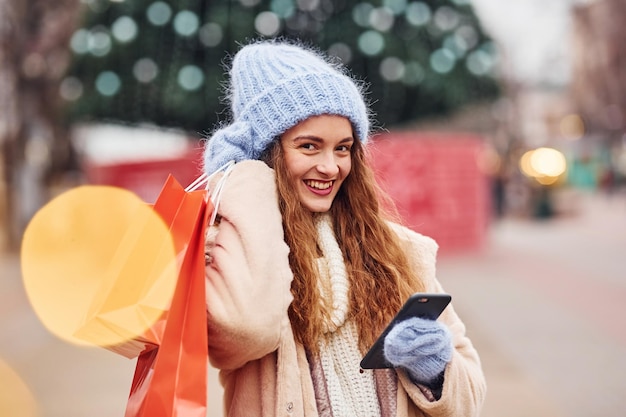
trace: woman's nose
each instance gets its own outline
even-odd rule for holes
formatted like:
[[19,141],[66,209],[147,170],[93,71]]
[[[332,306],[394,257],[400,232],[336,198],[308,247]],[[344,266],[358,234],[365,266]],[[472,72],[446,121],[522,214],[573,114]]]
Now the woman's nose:
[[319,172],[329,176],[335,175],[339,170],[338,163],[335,156],[333,152],[325,152],[321,154],[320,153],[318,162],[316,168]]

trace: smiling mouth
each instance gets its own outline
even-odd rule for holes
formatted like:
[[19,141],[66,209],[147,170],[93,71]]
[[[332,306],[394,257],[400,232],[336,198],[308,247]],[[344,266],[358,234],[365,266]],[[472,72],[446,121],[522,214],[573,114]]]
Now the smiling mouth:
[[325,181],[307,180],[303,181],[305,182],[305,183],[308,187],[319,190],[326,190],[333,186],[334,181]]

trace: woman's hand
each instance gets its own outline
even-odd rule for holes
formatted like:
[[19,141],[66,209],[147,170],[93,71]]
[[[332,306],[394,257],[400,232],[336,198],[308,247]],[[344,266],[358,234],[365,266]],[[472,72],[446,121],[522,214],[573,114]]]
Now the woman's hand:
[[384,344],[384,353],[386,360],[396,367],[400,367],[406,370],[414,382],[429,385],[436,381],[443,372],[447,364],[451,360],[453,347],[450,333],[445,325],[437,321],[414,317],[396,324],[386,336]]

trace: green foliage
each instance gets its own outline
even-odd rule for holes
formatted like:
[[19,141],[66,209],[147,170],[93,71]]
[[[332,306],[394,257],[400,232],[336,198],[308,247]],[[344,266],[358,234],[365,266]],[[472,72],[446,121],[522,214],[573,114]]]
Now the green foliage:
[[222,97],[226,71],[223,65],[226,54],[234,53],[240,44],[252,39],[277,36],[302,39],[341,58],[355,75],[369,84],[373,109],[380,124],[386,127],[432,115],[441,115],[473,102],[492,98],[498,94],[497,83],[493,75],[497,56],[494,46],[481,29],[478,20],[466,0],[381,0],[377,1],[323,0],[238,0],[209,1],[194,0],[83,0],[85,7],[84,20],[72,39],[73,62],[61,91],[67,101],[67,115],[70,122],[81,120],[113,120],[131,123],[151,122],[162,126],[179,127],[195,132],[204,132],[227,117]]

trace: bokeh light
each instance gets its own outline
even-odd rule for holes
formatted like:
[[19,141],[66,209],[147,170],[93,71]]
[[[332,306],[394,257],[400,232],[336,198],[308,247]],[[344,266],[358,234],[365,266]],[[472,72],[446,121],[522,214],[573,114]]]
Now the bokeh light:
[[270,37],[276,35],[279,31],[281,26],[281,22],[279,17],[276,13],[270,12],[260,12],[255,19],[255,29],[261,34],[265,36]]
[[383,50],[385,46],[385,41],[383,37],[379,32],[372,30],[368,30],[360,35],[358,39],[358,46],[361,51],[365,54],[369,56],[374,56],[380,54]]
[[399,81],[404,78],[405,70],[405,66],[402,60],[396,57],[386,57],[381,61],[380,68],[380,72],[382,77],[386,80],[392,82]]
[[457,27],[460,21],[459,14],[453,9],[447,6],[442,6],[437,9],[433,17],[435,25],[443,31],[449,31]]
[[106,28],[102,26],[96,26],[89,34],[88,39],[88,48],[89,52],[95,56],[101,57],[106,55],[110,52],[112,45],[111,37]]
[[419,62],[415,61],[410,61],[405,64],[405,68],[403,80],[402,79],[403,83],[409,86],[415,86],[421,83],[424,79],[426,74],[424,68]]
[[70,40],[70,46],[73,52],[77,54],[84,54],[89,52],[89,31],[83,28],[81,28],[74,32]]
[[111,3],[110,1],[96,0],[80,0],[84,3],[88,5],[89,9],[96,13],[101,13],[107,10],[109,7]]
[[443,42],[443,48],[449,50],[454,54],[457,59],[462,58],[465,54],[467,50],[466,44],[463,39],[458,37],[455,32],[455,34],[446,37]]
[[297,5],[299,10],[310,12],[314,11],[318,8],[320,4],[320,0],[296,0]]
[[270,10],[278,16],[284,19],[291,17],[295,12],[295,6],[292,0],[272,0],[270,6]]
[[346,44],[342,42],[338,42],[333,44],[329,47],[327,51],[329,55],[337,57],[345,64],[349,64],[351,61],[353,56],[352,49]]
[[35,214],[25,231],[21,251],[21,265],[25,289],[29,300],[39,319],[49,331],[63,340],[82,345],[113,346],[142,335],[159,319],[169,306],[177,279],[177,264],[173,241],[168,227],[153,209],[130,191],[108,186],[81,186],[66,192],[53,199]]
[[63,79],[60,84],[59,89],[59,93],[61,97],[65,100],[70,101],[74,101],[81,97],[83,93],[83,84],[78,78],[73,76],[70,76]]
[[480,49],[478,49],[471,52],[468,56],[466,62],[466,66],[468,70],[472,73],[476,75],[485,75],[490,73],[493,69],[495,65],[495,61],[491,55],[485,51]]
[[171,18],[172,14],[172,10],[170,6],[166,3],[162,1],[156,1],[149,6],[146,12],[147,17],[149,22],[156,26],[162,26],[168,23]]
[[430,57],[430,64],[433,70],[439,73],[445,74],[451,71],[454,67],[456,62],[456,58],[453,52],[445,48],[441,48],[433,52]]
[[40,415],[38,406],[33,395],[28,387],[19,375],[0,358],[0,379],[2,388],[0,391],[0,415],[4,417],[36,417]]
[[193,91],[199,89],[202,85],[204,81],[204,75],[202,71],[198,66],[194,65],[186,65],[179,70],[178,77],[178,82],[180,86],[184,89],[189,91]]
[[372,10],[369,15],[369,22],[370,26],[378,31],[383,32],[387,32],[393,27],[394,23],[394,18],[393,11],[386,7],[380,7]]
[[196,33],[199,28],[200,22],[199,18],[197,14],[191,11],[187,10],[182,10],[176,14],[173,24],[175,30],[179,35],[187,37],[192,35]]
[[553,148],[542,147],[528,151],[521,156],[520,163],[520,168],[525,175],[534,179],[542,185],[550,185],[556,183],[562,175],[566,172],[567,164],[565,156],[559,151]]
[[470,25],[463,25],[458,28],[454,32],[457,38],[457,42],[460,42],[460,39],[462,39],[465,49],[469,50],[475,47],[478,43],[479,38],[475,28]]
[[208,22],[201,27],[199,31],[199,39],[202,44],[208,47],[214,47],[218,45],[222,41],[223,37],[223,32],[222,27],[218,23]]
[[431,20],[432,14],[430,7],[426,3],[420,2],[411,2],[407,7],[405,12],[407,21],[411,24],[415,26],[422,26],[427,24]]
[[559,125],[561,134],[567,139],[572,140],[577,140],[583,137],[585,133],[585,125],[583,120],[581,116],[577,114],[569,114],[562,118]]
[[102,95],[108,97],[113,96],[118,93],[121,87],[121,79],[115,72],[111,71],[102,71],[96,78],[95,83],[97,91]]
[[383,0],[383,5],[391,10],[394,14],[398,15],[404,13],[406,9],[407,5],[407,0]]
[[158,73],[158,67],[154,60],[150,58],[141,58],[134,64],[133,69],[133,74],[138,81],[142,83],[148,83],[152,81],[157,77]]
[[367,2],[362,2],[356,5],[355,5],[352,11],[352,17],[354,22],[358,25],[365,28],[369,27],[370,21],[370,13],[374,10],[374,6]]
[[114,22],[111,28],[111,31],[113,35],[119,42],[126,43],[131,41],[137,37],[138,31],[138,27],[135,21],[131,17],[127,16],[121,16]]

